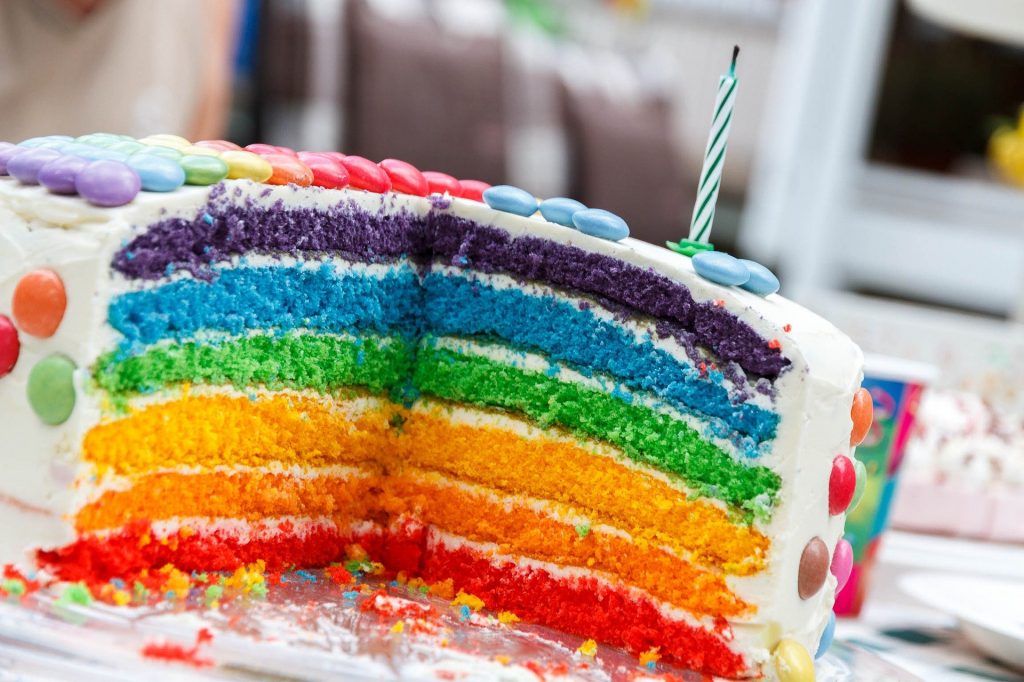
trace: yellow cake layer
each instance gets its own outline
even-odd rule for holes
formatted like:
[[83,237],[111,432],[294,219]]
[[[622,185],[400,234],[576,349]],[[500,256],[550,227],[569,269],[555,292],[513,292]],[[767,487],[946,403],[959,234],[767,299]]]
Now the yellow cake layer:
[[730,592],[723,575],[699,567],[656,547],[635,544],[625,537],[596,530],[582,534],[570,524],[551,517],[543,511],[518,505],[515,498],[495,497],[480,490],[469,490],[448,483],[438,475],[382,476],[368,473],[352,476],[295,477],[290,475],[254,472],[210,472],[197,474],[161,473],[140,477],[128,490],[108,491],[78,512],[75,525],[80,533],[114,529],[130,520],[166,521],[182,517],[237,518],[253,522],[276,517],[331,517],[337,525],[348,525],[364,519],[385,524],[397,518],[413,518],[447,532],[476,542],[497,544],[500,552],[606,573],[645,591],[655,597],[699,615],[714,614],[732,617],[749,613],[752,608]]
[[462,424],[449,420],[442,409],[415,410],[403,425],[400,460],[418,468],[441,472],[455,478],[510,493],[551,500],[576,507],[595,522],[627,530],[637,543],[667,545],[679,554],[689,554],[695,563],[715,566],[736,575],[749,575],[762,569],[770,542],[761,532],[733,523],[720,507],[704,502],[687,500],[687,493],[664,480],[618,462],[611,457],[595,454],[576,442],[567,439],[525,438],[511,430]]
[[264,466],[272,462],[316,467],[376,461],[396,438],[388,420],[392,412],[379,409],[358,414],[355,418],[332,398],[297,394],[265,394],[251,398],[223,394],[189,395],[187,389],[183,396],[173,401],[136,408],[126,417],[94,426],[84,437],[82,458],[96,465],[101,474],[110,471],[120,475],[142,474],[153,470],[179,467]]

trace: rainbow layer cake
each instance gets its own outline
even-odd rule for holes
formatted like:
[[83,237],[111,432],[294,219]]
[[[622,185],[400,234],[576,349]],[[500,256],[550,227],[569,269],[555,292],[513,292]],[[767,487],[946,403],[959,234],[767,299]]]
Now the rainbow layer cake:
[[848,567],[842,524],[858,478],[852,451],[864,427],[860,351],[830,324],[786,299],[716,283],[697,273],[698,261],[624,236],[615,216],[547,201],[542,214],[526,193],[417,171],[406,164],[254,146],[252,151],[161,136],[141,141],[98,135],[84,139],[42,138],[1,148],[0,237],[0,407],[4,415],[0,486],[0,561],[35,562],[60,579],[107,578],[172,563],[181,570],[229,570],[260,559],[270,567],[323,567],[361,550],[393,572],[443,582],[480,598],[488,608],[716,676],[800,679],[830,637],[834,594]]

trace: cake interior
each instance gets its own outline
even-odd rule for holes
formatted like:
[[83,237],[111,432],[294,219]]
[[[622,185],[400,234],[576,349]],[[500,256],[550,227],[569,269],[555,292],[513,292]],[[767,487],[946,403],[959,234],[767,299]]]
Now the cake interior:
[[183,571],[229,570],[259,560],[272,569],[323,566],[355,559],[381,563],[387,572],[444,583],[479,597],[488,607],[638,653],[654,650],[666,661],[725,678],[757,674],[758,666],[742,654],[732,625],[755,621],[758,607],[736,587],[766,571],[772,542],[765,530],[778,502],[781,477],[767,465],[779,421],[775,383],[790,367],[777,347],[714,301],[697,302],[681,283],[617,259],[539,238],[519,237],[438,207],[367,212],[355,201],[319,209],[214,194],[201,212],[159,220],[117,248],[106,322],[114,332],[89,371],[100,418],[84,431],[75,542],[39,553],[40,562],[64,580],[121,576],[171,563]]

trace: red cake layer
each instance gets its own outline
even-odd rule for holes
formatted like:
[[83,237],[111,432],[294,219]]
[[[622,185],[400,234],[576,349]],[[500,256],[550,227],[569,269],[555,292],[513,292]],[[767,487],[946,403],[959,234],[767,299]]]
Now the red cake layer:
[[406,523],[400,526],[357,533],[327,525],[311,525],[299,530],[287,523],[278,524],[273,531],[256,532],[243,542],[236,533],[217,530],[180,534],[164,539],[157,538],[146,523],[138,522],[106,537],[85,536],[65,548],[37,553],[41,564],[63,580],[90,582],[128,576],[170,563],[182,571],[230,571],[262,559],[271,572],[291,567],[322,567],[347,558],[347,548],[358,543],[372,560],[381,562],[392,575],[400,571],[432,583],[451,579],[455,588],[477,596],[492,610],[511,611],[524,621],[536,623],[618,647],[637,654],[656,648],[662,661],[721,677],[739,677],[748,671],[742,656],[729,649],[731,630],[723,618],[708,629],[665,617],[653,600],[593,577],[560,577],[540,568],[520,567],[466,546],[452,547],[418,524]]

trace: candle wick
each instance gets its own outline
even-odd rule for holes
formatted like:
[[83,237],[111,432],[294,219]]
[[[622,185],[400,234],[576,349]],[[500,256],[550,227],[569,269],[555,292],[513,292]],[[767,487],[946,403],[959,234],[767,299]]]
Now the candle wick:
[[734,45],[734,46],[730,68],[730,76],[735,76],[735,70],[738,56],[740,49],[738,45]]

